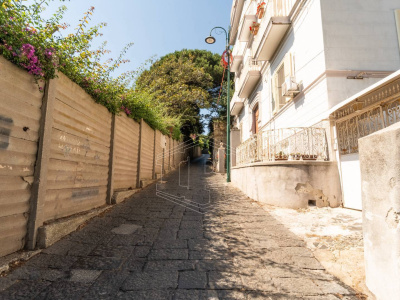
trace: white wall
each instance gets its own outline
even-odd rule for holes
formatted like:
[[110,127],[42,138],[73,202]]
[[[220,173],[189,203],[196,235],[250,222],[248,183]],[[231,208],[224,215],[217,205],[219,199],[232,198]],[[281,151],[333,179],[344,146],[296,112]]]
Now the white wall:
[[[297,19],[295,20],[280,49],[271,63],[270,68],[266,70],[265,77],[270,79],[287,52],[291,52],[293,57],[294,73],[297,81],[305,92],[300,94],[289,104],[282,111],[278,113],[270,124],[271,128],[299,127],[312,125],[320,121],[320,117],[322,113],[328,110],[328,96],[326,79],[323,78],[315,84],[311,84],[325,72],[326,68],[320,3],[319,0],[311,0],[305,5]],[[271,91],[262,94],[265,98],[264,102],[271,102]],[[271,119],[266,115],[267,118],[263,119],[263,125]]]
[[272,106],[271,101],[272,101],[271,97],[272,93],[271,86],[271,79],[270,72],[266,71],[262,77],[262,81],[261,85],[262,85],[260,101],[260,111],[261,127],[265,125],[267,122],[272,116]]
[[[253,94],[261,90],[260,105],[261,127],[270,122],[269,128],[277,128],[311,126],[320,121],[332,107],[363,89],[380,80],[380,78],[366,78],[362,80],[355,80],[347,79],[347,74],[333,74],[338,70],[362,70],[393,71],[400,68],[400,54],[394,15],[394,9],[400,8],[400,0],[309,0],[301,10],[299,16],[295,19],[276,54],[268,66],[264,67],[261,81]],[[271,78],[287,52],[293,55],[294,74],[303,91],[297,97],[274,116],[271,111],[272,93]],[[238,118],[243,124],[243,139],[250,137],[251,121],[251,115],[246,101],[243,109]],[[243,62],[252,54],[251,48],[247,48]],[[246,13],[250,1],[246,1],[242,16]]]
[[394,71],[400,69],[400,54],[396,28],[394,10],[400,8],[400,0],[320,0],[323,25],[324,38],[324,42],[326,53],[326,63],[327,69],[340,70],[379,70]]
[[241,134],[241,142],[243,142],[245,141],[251,136],[250,131],[251,128],[250,123],[251,118],[250,111],[248,103],[248,101],[246,100],[243,108],[238,116],[238,128],[240,128],[242,129]]
[[[400,69],[400,53],[395,20],[394,10],[400,8],[400,0],[339,0],[321,0],[321,12],[322,16],[326,62],[327,70],[350,70],[395,71]],[[365,78],[361,80],[346,79],[346,75],[328,78],[329,108],[333,107],[339,103],[380,80],[382,78]]]

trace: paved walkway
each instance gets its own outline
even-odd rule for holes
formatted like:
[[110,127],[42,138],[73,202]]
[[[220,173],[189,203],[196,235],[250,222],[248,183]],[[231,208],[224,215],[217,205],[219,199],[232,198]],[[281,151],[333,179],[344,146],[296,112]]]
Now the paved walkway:
[[206,299],[313,299],[317,300],[358,299],[352,290],[326,272],[300,239],[286,229],[283,225],[237,190],[225,185],[223,176],[210,173],[204,166],[205,160],[201,158],[190,165],[190,178],[184,166],[180,172],[174,172],[164,178],[164,183],[150,186],[127,201],[115,207],[104,216],[95,218],[83,229],[73,233],[33,258],[4,278],[0,278],[0,299]]

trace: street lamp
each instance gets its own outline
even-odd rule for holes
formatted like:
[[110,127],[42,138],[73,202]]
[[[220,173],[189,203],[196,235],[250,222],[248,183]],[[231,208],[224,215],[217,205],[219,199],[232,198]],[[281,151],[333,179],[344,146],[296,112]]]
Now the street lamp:
[[215,39],[213,36],[210,36],[205,39],[205,40],[207,44],[214,44],[216,40]]
[[227,66],[227,72],[228,70],[227,77],[227,143],[226,148],[227,170],[227,182],[231,182],[230,165],[230,63],[229,40],[229,31],[226,30],[222,27],[215,27],[211,29],[210,34],[205,40],[207,44],[214,44],[216,40],[212,35],[212,33],[215,29],[217,34],[223,33],[217,29],[224,31],[223,32],[225,32],[226,38],[226,44]]

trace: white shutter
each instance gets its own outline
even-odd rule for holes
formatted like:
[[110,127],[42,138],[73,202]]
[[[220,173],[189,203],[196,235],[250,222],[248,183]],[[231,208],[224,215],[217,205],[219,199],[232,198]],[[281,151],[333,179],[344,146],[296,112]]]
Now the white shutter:
[[277,113],[279,109],[279,105],[278,88],[278,74],[276,71],[274,75],[273,74],[272,86],[273,104],[273,114]]
[[289,52],[285,55],[284,60],[284,71],[285,79],[291,76],[293,76],[292,60],[292,56],[290,52]]

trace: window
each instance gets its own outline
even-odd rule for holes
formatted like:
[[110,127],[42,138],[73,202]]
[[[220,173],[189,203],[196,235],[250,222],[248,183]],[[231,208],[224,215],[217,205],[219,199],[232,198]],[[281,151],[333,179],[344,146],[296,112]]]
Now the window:
[[272,109],[274,114],[278,112],[290,99],[282,95],[282,86],[286,79],[293,76],[292,65],[292,60],[291,53],[287,53],[281,63],[276,70],[273,76],[272,80]]

